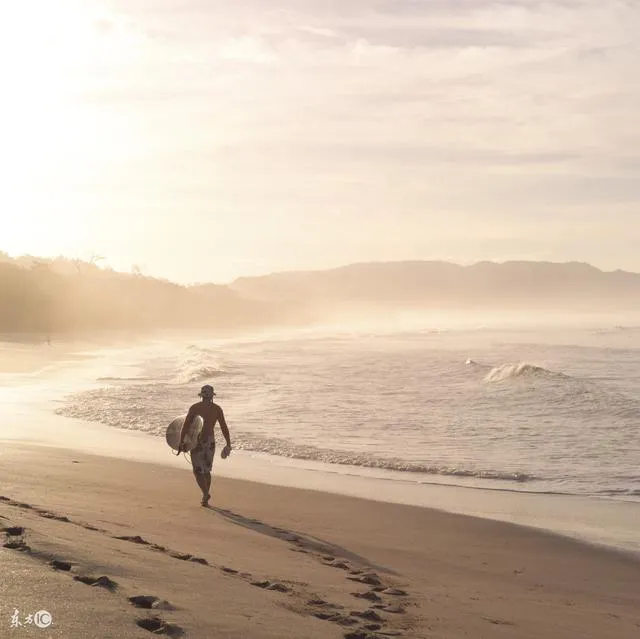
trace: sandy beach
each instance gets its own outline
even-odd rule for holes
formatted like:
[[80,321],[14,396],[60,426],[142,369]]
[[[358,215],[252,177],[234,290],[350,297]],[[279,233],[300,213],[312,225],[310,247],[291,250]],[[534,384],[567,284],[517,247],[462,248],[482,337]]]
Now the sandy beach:
[[49,366],[65,361],[82,359],[68,343],[49,345],[45,342],[36,342],[4,341],[0,340],[0,374],[30,374],[35,373]]
[[[153,629],[167,636],[208,637],[385,637],[636,638],[640,632],[640,563],[632,557],[519,526],[426,509],[216,477],[213,509],[201,509],[189,470],[13,443],[4,444],[0,459],[0,525],[3,529],[0,637],[147,637]],[[46,630],[24,622],[39,610],[49,611],[53,622]],[[12,617],[25,624],[11,629]]]

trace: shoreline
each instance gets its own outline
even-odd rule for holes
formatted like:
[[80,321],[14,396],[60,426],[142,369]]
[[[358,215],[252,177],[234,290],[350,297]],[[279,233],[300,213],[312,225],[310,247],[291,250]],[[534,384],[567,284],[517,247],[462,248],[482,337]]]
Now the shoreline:
[[[307,488],[332,494],[432,508],[448,512],[513,523],[600,545],[640,554],[640,541],[636,533],[640,520],[640,501],[514,490],[440,481],[434,476],[424,483],[402,478],[390,471],[299,460],[237,450],[226,462],[216,461],[216,472],[222,476],[278,486]],[[0,389],[0,396],[4,409],[4,425],[0,432],[0,438],[6,441],[38,443],[116,458],[151,462],[188,469],[187,460],[172,457],[162,437],[137,431],[120,429],[52,414],[51,403],[59,401],[61,396],[78,388],[77,370],[82,370],[83,388],[98,387],[97,371],[108,372],[122,364],[95,358],[96,344],[83,344],[81,349],[58,351],[60,358],[52,373],[31,375],[28,385],[20,386],[21,380]]]
[[[214,466],[214,481],[237,482],[269,488],[299,491],[321,495],[325,498],[345,498],[385,505],[390,505],[421,509],[445,515],[502,524],[528,532],[580,545],[593,550],[623,556],[640,564],[640,542],[632,548],[602,542],[530,523],[524,523],[517,519],[512,519],[481,511],[471,512],[461,505],[457,508],[452,503],[444,504],[434,497],[433,492],[422,499],[399,499],[396,491],[383,490],[374,495],[366,490],[345,487],[338,491],[335,484],[326,488],[314,482],[299,481],[301,475],[289,476],[280,475],[270,479],[261,473],[252,474],[247,472],[246,464],[255,461],[247,459],[253,454],[242,451],[244,457],[242,469],[237,470],[219,469],[224,462],[217,457]],[[22,449],[26,454],[33,453],[37,455],[49,451],[68,456],[82,456],[104,460],[112,459],[130,463],[183,471],[191,478],[191,465],[182,457],[176,457],[176,464],[153,456],[143,459],[133,455],[127,456],[115,455],[110,452],[91,452],[77,448],[67,448],[58,444],[43,445],[31,442],[0,441],[16,451]],[[437,489],[451,489],[459,496],[463,493],[477,491],[483,493],[508,492],[512,495],[522,495],[557,498],[562,501],[566,498],[589,502],[633,504],[637,502],[622,502],[612,499],[554,493],[527,493],[516,491],[493,490],[481,487],[440,484],[431,484]],[[364,480],[362,484],[381,483],[389,485],[389,480],[383,477],[365,477],[328,471],[343,478],[352,478],[356,480]],[[324,478],[325,471],[306,468],[296,468],[306,473],[310,472]],[[640,504],[638,509],[633,511],[633,524],[640,524]],[[284,472],[288,467],[276,464]],[[474,496],[469,496],[467,500],[472,501]],[[184,479],[187,484],[192,480]],[[396,488],[397,482],[391,481]],[[567,504],[560,504],[563,509]],[[233,455],[239,455],[236,450]]]
[[37,375],[56,367],[86,360],[88,356],[84,355],[70,344],[61,345],[47,345],[46,341],[32,343],[4,341],[0,338],[0,377]]
[[[313,468],[288,459],[235,450],[229,459],[223,460],[216,456],[214,470],[216,477],[284,488],[297,488],[338,497],[351,497],[378,503],[403,505],[509,524],[575,541],[596,548],[603,548],[640,558],[640,540],[637,535],[640,518],[640,506],[638,502],[581,496],[494,490],[478,487],[391,480],[382,476],[368,476],[350,473],[348,467],[327,468],[320,464]],[[6,432],[0,442],[11,447],[31,447],[91,455],[117,460],[150,464],[165,468],[191,472],[187,458],[174,456],[161,437],[133,430],[125,430],[54,415],[43,415],[37,420],[41,427],[29,426],[30,435],[24,431]]]
[[[13,442],[1,448],[0,527],[24,530],[10,538],[18,548],[0,548],[0,558],[12,568],[0,586],[0,623],[7,621],[14,609],[44,608],[54,616],[50,637],[107,638],[149,636],[135,622],[155,617],[187,638],[204,639],[211,636],[289,638],[304,636],[338,639],[357,631],[368,639],[393,636],[418,638],[499,637],[522,639],[543,636],[626,639],[636,637],[640,627],[639,562],[617,552],[521,526],[430,509],[217,476],[214,480],[214,509],[201,509],[194,480],[185,469]],[[151,610],[139,609],[127,600],[137,596],[154,597],[171,605]],[[96,629],[94,610],[109,617],[109,622]],[[104,576],[104,586],[86,587]]]

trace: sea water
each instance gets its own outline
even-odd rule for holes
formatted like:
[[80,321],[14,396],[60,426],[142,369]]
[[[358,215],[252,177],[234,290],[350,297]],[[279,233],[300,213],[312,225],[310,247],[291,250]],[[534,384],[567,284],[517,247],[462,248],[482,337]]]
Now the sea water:
[[640,327],[606,326],[601,327],[549,329],[434,329],[368,332],[331,329],[230,339],[159,339],[138,347],[99,354],[113,364],[106,374],[87,381],[82,390],[68,388],[58,399],[57,414],[123,429],[133,429],[163,437],[168,423],[194,403],[201,384],[213,383],[230,427],[235,449],[286,458],[301,466],[320,463],[364,475],[376,469],[402,481],[420,484],[436,483],[535,493],[556,493],[640,502]]

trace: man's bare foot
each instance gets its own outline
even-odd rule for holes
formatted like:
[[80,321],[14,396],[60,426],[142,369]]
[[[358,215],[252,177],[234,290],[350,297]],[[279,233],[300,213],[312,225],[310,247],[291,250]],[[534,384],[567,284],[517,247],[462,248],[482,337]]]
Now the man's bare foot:
[[202,497],[201,504],[203,507],[208,507],[211,496],[209,493],[208,495]]

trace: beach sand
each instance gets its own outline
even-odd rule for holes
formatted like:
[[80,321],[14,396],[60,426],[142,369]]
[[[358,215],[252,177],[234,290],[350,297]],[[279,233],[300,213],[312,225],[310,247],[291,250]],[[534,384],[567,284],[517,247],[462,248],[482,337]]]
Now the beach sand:
[[104,332],[88,336],[66,337],[53,336],[48,340],[46,335],[41,336],[0,334],[0,375],[30,375],[38,373],[64,365],[69,365],[86,361],[92,357],[91,353],[97,350],[130,347],[144,342],[145,338],[139,335],[122,333],[114,334]]
[[[218,637],[295,638],[468,637],[616,639],[640,637],[640,563],[632,557],[527,528],[427,509],[216,477],[212,509],[200,508],[194,480],[188,470],[16,443],[4,443],[0,455],[0,566],[0,637],[132,638],[152,636],[141,624],[160,629],[164,636],[203,639]],[[16,609],[21,622],[41,609],[50,612],[54,623],[46,630],[30,625],[10,628]]]
[[28,374],[37,372],[49,365],[54,364],[64,359],[79,358],[66,346],[49,346],[45,343],[29,343],[0,341],[0,374]]

